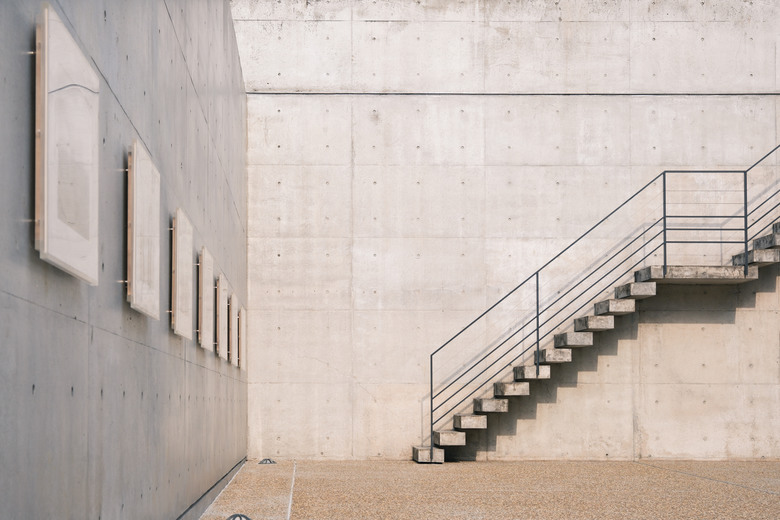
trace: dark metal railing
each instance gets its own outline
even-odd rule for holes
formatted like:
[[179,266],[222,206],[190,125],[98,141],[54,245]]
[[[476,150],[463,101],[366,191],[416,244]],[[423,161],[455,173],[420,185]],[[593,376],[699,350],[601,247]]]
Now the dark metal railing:
[[[533,355],[538,376],[540,347],[554,333],[564,330],[567,322],[617,284],[627,281],[635,269],[653,260],[662,263],[665,274],[673,254],[686,265],[704,259],[713,265],[721,265],[729,252],[727,246],[740,245],[745,254],[744,270],[748,272],[747,257],[750,242],[780,218],[780,194],[777,156],[772,182],[749,186],[748,173],[761,164],[779,149],[780,144],[746,170],[667,170],[660,173],[463,328],[430,354],[430,440],[432,449],[434,427],[449,417],[469,398],[485,390],[485,386],[507,371],[519,360],[526,361]],[[435,362],[446,363],[445,354],[449,355],[451,368],[436,380]],[[581,275],[568,279],[572,264]],[[508,323],[501,320],[501,313],[509,315]],[[718,198],[714,202],[707,199],[712,193]],[[681,202],[669,196],[682,196]],[[732,203],[729,196],[739,196]]]

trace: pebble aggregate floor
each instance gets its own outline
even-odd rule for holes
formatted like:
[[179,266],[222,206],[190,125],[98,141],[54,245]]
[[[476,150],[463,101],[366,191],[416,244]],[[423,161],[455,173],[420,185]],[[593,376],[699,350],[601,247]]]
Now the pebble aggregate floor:
[[576,462],[568,461],[468,462],[427,465],[398,461],[281,461],[273,465],[260,465],[257,460],[248,460],[200,520],[223,520],[238,512],[253,520],[284,520],[288,518],[296,520],[346,519],[491,519],[757,519],[780,520],[780,461],[698,461]]

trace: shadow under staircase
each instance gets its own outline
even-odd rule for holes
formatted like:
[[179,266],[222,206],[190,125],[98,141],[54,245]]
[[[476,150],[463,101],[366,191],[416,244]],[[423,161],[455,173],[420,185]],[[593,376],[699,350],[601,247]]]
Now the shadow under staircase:
[[[413,447],[413,460],[422,463],[443,463],[447,446],[466,446],[468,430],[487,429],[487,414],[509,412],[510,397],[530,395],[531,381],[551,378],[550,365],[572,361],[572,350],[594,345],[594,334],[615,328],[614,317],[636,312],[638,300],[656,296],[656,284],[737,284],[757,280],[759,267],[780,262],[780,152],[780,144],[745,170],[666,170],[662,172],[430,354],[429,445]],[[572,265],[576,266],[580,274],[571,277]]]

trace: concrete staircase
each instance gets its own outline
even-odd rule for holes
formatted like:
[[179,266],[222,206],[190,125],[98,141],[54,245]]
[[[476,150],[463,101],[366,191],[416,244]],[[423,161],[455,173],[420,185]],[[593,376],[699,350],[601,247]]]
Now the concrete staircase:
[[[465,446],[467,442],[466,432],[470,430],[487,429],[487,414],[508,412],[512,397],[530,395],[531,382],[540,379],[551,379],[551,365],[572,362],[572,350],[592,346],[599,332],[613,329],[615,316],[630,314],[637,310],[636,301],[655,296],[657,284],[687,284],[696,285],[719,284],[738,284],[758,280],[760,267],[780,262],[780,223],[774,223],[771,233],[754,239],[750,251],[732,256],[732,266],[666,266],[651,266],[634,272],[635,281],[614,288],[614,298],[596,302],[593,308],[593,314],[574,319],[573,331],[555,334],[552,347],[539,350],[535,357],[539,364],[513,367],[514,380],[509,382],[494,382],[493,387],[493,398],[477,398],[473,400],[472,413],[460,413],[453,416],[453,429],[433,431],[433,448],[426,446],[413,447],[413,460],[420,463],[443,463],[445,458],[445,448],[451,446]],[[747,274],[744,267],[747,262],[748,267]]]

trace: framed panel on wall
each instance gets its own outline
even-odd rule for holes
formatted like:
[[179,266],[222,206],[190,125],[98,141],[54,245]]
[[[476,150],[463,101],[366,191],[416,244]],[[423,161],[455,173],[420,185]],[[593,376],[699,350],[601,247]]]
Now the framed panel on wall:
[[233,365],[238,366],[239,352],[238,353],[239,325],[239,305],[237,296],[235,294],[231,294],[230,299],[229,312],[230,316],[229,333],[229,360]]
[[205,349],[214,351],[214,273],[213,258],[205,246],[201,250],[199,261],[199,267],[198,272],[199,280],[198,303],[198,338],[200,346]]
[[160,252],[161,248],[160,201],[160,175],[145,147],[135,139],[128,154],[128,169],[127,264],[127,298],[133,308],[155,319],[159,319],[160,309]]
[[98,285],[99,261],[98,237],[99,109],[100,81],[88,58],[84,54],[66,26],[51,6],[45,4],[36,28],[35,203],[35,246],[43,260],[92,285]]
[[193,336],[193,307],[192,303],[193,293],[193,264],[192,260],[193,242],[193,228],[187,216],[181,209],[177,209],[173,221],[172,290],[171,300],[172,304],[171,320],[174,333],[191,340]]
[[216,314],[217,318],[217,350],[220,357],[226,360],[228,359],[228,335],[229,305],[228,301],[229,289],[227,279],[221,272],[217,281],[217,310]]
[[247,327],[246,309],[242,306],[239,311],[239,329],[238,354],[237,365],[242,369],[246,367],[246,363]]

